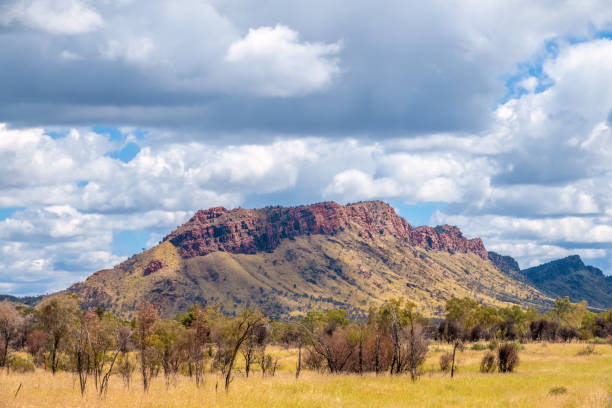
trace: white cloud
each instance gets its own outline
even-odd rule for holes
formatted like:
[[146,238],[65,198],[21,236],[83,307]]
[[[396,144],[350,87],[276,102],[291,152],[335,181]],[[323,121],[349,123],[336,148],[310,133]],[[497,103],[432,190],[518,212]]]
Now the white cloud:
[[255,29],[250,29],[245,37],[232,43],[227,50],[226,60],[235,71],[241,89],[247,88],[255,93],[266,96],[288,96],[305,94],[322,90],[330,86],[334,80],[341,72],[337,55],[340,51],[342,46],[340,42],[329,44],[317,42],[300,42],[298,33],[287,26],[280,25],[273,27],[262,27]]
[[109,40],[105,45],[101,47],[100,52],[103,58],[115,61],[122,59],[129,63],[149,63],[155,47],[153,40],[149,37],[143,36],[144,37],[129,38],[122,42],[115,40]]
[[102,27],[104,21],[98,12],[90,5],[88,1],[78,0],[17,0],[9,3],[1,9],[2,15],[0,18],[0,23],[9,24],[16,22],[25,26],[36,29],[46,31],[53,34],[68,35],[80,34],[92,31]]

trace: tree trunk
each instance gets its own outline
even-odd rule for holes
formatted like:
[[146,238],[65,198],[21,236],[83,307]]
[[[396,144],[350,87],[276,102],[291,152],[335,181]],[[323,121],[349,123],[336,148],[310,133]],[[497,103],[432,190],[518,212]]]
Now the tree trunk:
[[114,365],[118,355],[119,355],[119,351],[116,351],[111,361],[110,366],[107,372],[104,376],[100,385],[99,391],[100,395],[101,396],[106,394],[107,393],[110,376],[112,372],[113,368]]
[[380,370],[380,337],[377,333],[375,347],[375,371],[376,375],[378,375]]
[[52,351],[52,360],[51,362],[52,374],[55,375],[57,367],[57,351],[59,344],[60,338],[56,336],[54,339]]
[[6,365],[7,367],[7,375],[8,373],[8,365],[7,358],[8,350],[8,346],[10,338],[11,337],[5,334],[4,337],[4,348],[2,354],[2,359],[0,362],[1,363],[0,366],[2,366]]
[[301,363],[302,357],[301,359],[302,351],[302,346],[301,342],[298,346],[298,360],[296,370],[296,380],[298,379],[301,371]]
[[360,335],[359,344],[359,353],[358,357],[359,365],[359,374],[362,375],[363,371],[363,339],[362,335]]
[[147,392],[149,386],[147,369],[145,351],[144,347],[142,348],[141,349],[141,369],[143,380],[143,384],[144,392]]
[[451,371],[451,377],[452,379],[454,375],[455,365],[455,358],[457,346],[457,345],[456,341],[453,348],[452,360]]

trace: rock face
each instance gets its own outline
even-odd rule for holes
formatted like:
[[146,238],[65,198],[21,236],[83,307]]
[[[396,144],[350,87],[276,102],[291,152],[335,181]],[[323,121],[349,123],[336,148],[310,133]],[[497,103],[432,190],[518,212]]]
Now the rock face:
[[612,277],[604,275],[600,269],[585,265],[578,255],[573,255],[568,257],[527,269],[521,271],[525,278],[535,287],[553,297],[560,297],[569,296],[571,301],[576,302],[586,299],[590,306],[607,310],[612,307]]
[[519,265],[517,261],[513,258],[509,256],[505,256],[492,251],[487,253],[489,260],[501,271],[510,276],[516,279],[522,278]]
[[187,223],[180,227],[165,238],[178,248],[182,258],[190,258],[220,251],[236,254],[252,254],[263,251],[269,252],[277,248],[281,241],[299,236],[315,234],[333,235],[346,229],[355,230],[362,239],[371,240],[380,235],[389,235],[401,242],[419,246],[426,249],[456,253],[474,253],[484,259],[488,259],[488,254],[480,238],[467,240],[457,227],[446,225],[433,228],[424,226],[415,229],[401,217],[397,215],[391,205],[378,201],[369,201],[344,206],[333,202],[328,202],[290,208],[284,207],[269,207],[262,209],[239,209],[229,210],[219,207],[198,211]]

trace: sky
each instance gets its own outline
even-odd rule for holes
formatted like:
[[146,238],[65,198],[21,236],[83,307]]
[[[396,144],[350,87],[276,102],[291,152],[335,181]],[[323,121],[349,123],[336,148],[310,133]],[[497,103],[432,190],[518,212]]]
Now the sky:
[[376,199],[387,201],[413,225],[454,224],[468,237],[482,237],[487,249],[515,257],[522,268],[574,254],[612,274],[612,9],[608,0],[562,1],[499,0],[360,1],[212,0],[0,0],[0,293],[31,295],[60,290],[155,244],[197,210],[220,205],[230,208],[304,204],[332,200],[342,203]]

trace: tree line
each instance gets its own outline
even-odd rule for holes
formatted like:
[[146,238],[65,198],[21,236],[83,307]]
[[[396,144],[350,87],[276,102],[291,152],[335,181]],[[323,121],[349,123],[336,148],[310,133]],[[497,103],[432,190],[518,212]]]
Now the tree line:
[[179,375],[190,376],[198,388],[204,383],[207,373],[217,373],[223,388],[229,390],[239,359],[241,374],[248,377],[256,370],[263,376],[275,376],[279,361],[268,347],[270,343],[297,350],[295,376],[297,380],[303,368],[335,374],[339,373],[408,375],[413,382],[421,375],[431,341],[452,343],[452,351],[441,356],[440,369],[454,375],[456,353],[462,351],[465,342],[491,341],[497,354],[490,352],[482,359],[481,372],[492,372],[497,366],[500,372],[511,371],[518,362],[518,350],[514,342],[543,341],[567,341],[612,337],[612,310],[597,314],[589,311],[586,302],[572,303],[567,297],[557,299],[552,309],[542,315],[534,309],[484,306],[472,298],[454,298],[447,301],[445,318],[440,321],[424,318],[415,303],[402,299],[393,299],[378,307],[371,307],[366,318],[350,319],[345,310],[311,311],[291,321],[277,321],[266,318],[260,311],[247,309],[233,316],[223,314],[219,306],[193,305],[187,312],[172,319],[161,319],[154,304],[144,303],[139,306],[132,320],[124,320],[100,308],[83,310],[74,294],[49,296],[33,308],[16,306],[8,301],[0,302],[0,366],[7,370],[26,371],[40,367],[54,374],[59,370],[73,372],[78,378],[81,393],[85,393],[87,381],[92,381],[98,395],[105,396],[113,375],[120,377],[128,388],[136,371],[144,389],[148,390],[153,377],[163,376],[167,387],[171,386]]

